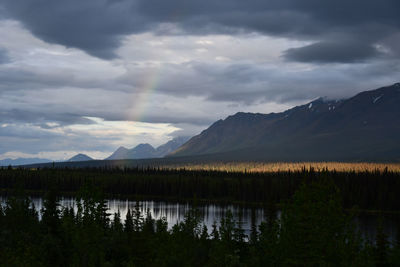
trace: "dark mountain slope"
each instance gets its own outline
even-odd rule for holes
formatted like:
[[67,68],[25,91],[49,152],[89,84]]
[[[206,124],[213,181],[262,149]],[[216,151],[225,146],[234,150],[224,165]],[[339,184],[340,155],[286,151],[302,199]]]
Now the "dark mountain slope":
[[284,160],[288,161],[317,160],[346,160],[350,161],[375,160],[400,160],[400,83],[394,85],[360,93],[353,97],[346,100],[334,101],[328,101],[320,98],[305,105],[296,107],[281,113],[264,114],[238,113],[223,120],[218,121],[200,134],[191,139],[170,156],[188,156],[212,154],[216,157],[222,157],[222,155],[233,160]]

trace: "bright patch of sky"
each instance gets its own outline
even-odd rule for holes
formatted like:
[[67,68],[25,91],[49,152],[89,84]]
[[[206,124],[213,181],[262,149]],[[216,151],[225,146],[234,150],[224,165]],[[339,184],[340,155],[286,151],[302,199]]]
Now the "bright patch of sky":
[[[166,142],[170,139],[168,135],[181,129],[170,124],[164,123],[149,123],[129,121],[105,121],[104,119],[93,117],[85,117],[93,123],[89,124],[74,124],[63,126],[56,123],[45,123],[50,128],[45,128],[30,124],[23,125],[19,124],[14,125],[2,124],[3,129],[7,127],[14,130],[10,135],[14,138],[20,138],[26,141],[31,140],[32,142],[41,141],[42,138],[51,141],[55,138],[64,137],[65,144],[71,143],[75,139],[75,144],[71,147],[66,146],[67,150],[62,150],[63,145],[56,147],[56,151],[44,151],[27,153],[22,151],[10,151],[0,154],[0,159],[24,157],[35,157],[59,160],[63,160],[68,159],[78,153],[86,153],[93,158],[102,159],[110,155],[113,151],[112,149],[102,150],[96,150],[96,146],[100,146],[102,142],[107,142],[107,147],[116,148],[120,146],[124,146],[131,148],[143,142],[152,144],[156,146]],[[82,143],[77,143],[80,139]],[[15,129],[21,130],[16,132]],[[7,136],[3,135],[4,139]]]

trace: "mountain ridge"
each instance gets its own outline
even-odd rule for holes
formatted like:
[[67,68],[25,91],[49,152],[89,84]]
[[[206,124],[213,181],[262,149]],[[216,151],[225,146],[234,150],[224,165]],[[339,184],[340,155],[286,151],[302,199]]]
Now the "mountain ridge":
[[230,157],[239,160],[287,160],[291,161],[312,160],[364,160],[383,159],[400,160],[400,97],[400,82],[395,84],[368,91],[363,91],[348,99],[336,100],[330,100],[319,98],[305,104],[294,107],[283,112],[264,114],[239,112],[224,119],[216,121],[210,127],[191,139],[174,152],[168,155],[168,157],[224,154],[231,153]]
[[180,136],[174,138],[166,143],[161,145],[156,148],[147,143],[143,143],[138,145],[131,149],[126,148],[121,146],[113,153],[108,157],[104,160],[111,160],[134,159],[158,158],[161,158],[177,149],[181,145],[187,141],[189,137],[184,136]]
[[8,165],[15,166],[31,164],[47,163],[52,162],[52,160],[40,158],[15,158],[17,159],[5,158],[7,159],[0,160],[0,166],[10,166]]

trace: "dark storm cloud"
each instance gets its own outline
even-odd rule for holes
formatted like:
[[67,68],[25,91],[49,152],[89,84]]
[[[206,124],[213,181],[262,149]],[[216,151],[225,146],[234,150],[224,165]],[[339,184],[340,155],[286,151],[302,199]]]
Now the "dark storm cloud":
[[50,0],[32,1],[24,1],[2,0],[2,5],[6,9],[7,15],[20,21],[35,35],[47,42],[60,44],[69,47],[74,47],[82,49],[92,55],[102,58],[111,58],[115,57],[114,51],[120,44],[120,40],[123,35],[133,32],[143,31],[146,27],[140,20],[140,15],[136,14],[132,11],[133,4],[129,1],[107,1],[103,0],[85,1],[76,0],[66,1],[54,1]]
[[353,42],[348,43],[326,42],[321,42],[298,48],[293,48],[285,51],[284,57],[288,60],[292,61],[305,62],[328,63],[332,62],[343,63],[350,63],[363,61],[367,59],[374,58],[381,54],[376,48],[368,44]]
[[[178,33],[197,34],[257,32],[269,35],[316,41],[317,45],[305,47],[302,53],[307,54],[314,49],[318,51],[311,60],[318,62],[338,61],[336,57],[321,53],[324,49],[338,56],[338,47],[331,46],[328,50],[325,44],[332,41],[332,36],[327,36],[333,32],[339,33],[343,37],[334,39],[337,43],[342,42],[346,43],[349,38],[359,38],[367,40],[361,52],[356,56],[356,60],[368,59],[374,51],[370,50],[372,45],[398,32],[400,21],[398,14],[400,4],[398,0],[379,1],[375,0],[343,0],[331,1],[309,0],[272,0],[268,1],[262,0],[245,1],[239,0],[206,0],[202,1],[162,0],[98,0],[86,1],[74,0],[64,1],[44,0],[38,1],[20,0],[1,0],[5,15],[19,20],[34,34],[45,41],[82,49],[92,55],[107,59],[115,57],[115,50],[119,47],[124,36],[131,33],[151,31],[161,34],[174,34]],[[289,52],[287,58],[294,60],[308,60],[308,56],[297,56],[301,50]],[[160,27],[164,24],[174,24],[179,31],[172,30],[168,27]],[[339,54],[343,59],[338,62],[354,62],[345,55]]]

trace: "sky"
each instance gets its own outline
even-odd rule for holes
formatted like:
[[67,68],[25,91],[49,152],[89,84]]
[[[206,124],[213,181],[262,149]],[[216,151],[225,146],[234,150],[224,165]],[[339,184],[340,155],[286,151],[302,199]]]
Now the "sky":
[[59,160],[67,159],[78,153],[85,153],[91,157],[101,159],[107,157],[121,145],[130,148],[140,143],[147,143],[158,146],[177,136],[195,136],[216,121],[240,111],[266,113],[283,111],[321,96],[336,99],[349,97],[359,92],[392,84],[400,81],[400,1],[396,0],[245,0],[87,0],[0,0],[0,158],[37,157]]

